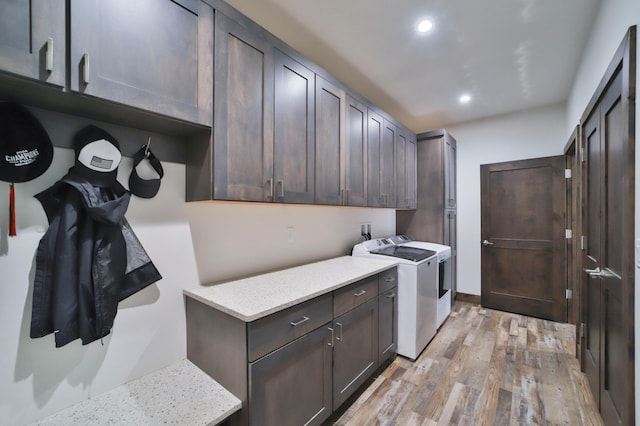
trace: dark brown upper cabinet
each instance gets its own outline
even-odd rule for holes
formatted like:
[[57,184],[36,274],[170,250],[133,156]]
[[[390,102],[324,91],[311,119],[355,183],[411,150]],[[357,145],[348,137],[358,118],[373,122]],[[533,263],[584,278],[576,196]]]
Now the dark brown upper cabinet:
[[343,205],[345,201],[342,166],[344,162],[342,157],[345,135],[345,106],[346,98],[345,91],[319,76],[316,76],[315,143],[316,161],[315,174],[315,182],[316,186],[315,197],[316,204]]
[[397,128],[396,149],[396,207],[403,209],[415,209],[416,205],[416,143],[414,134],[408,130],[399,127]]
[[367,151],[368,147],[367,130],[367,108],[365,104],[356,100],[352,96],[347,96],[346,121],[346,137],[344,166],[344,191],[345,199],[343,204],[351,206],[365,206],[367,202]]
[[66,11],[65,0],[3,0],[0,6],[0,68],[4,71],[24,77],[59,86],[65,86],[65,60],[66,56],[65,27],[65,19]]
[[382,116],[369,107],[367,113],[367,141],[368,145],[367,166],[367,205],[375,207],[383,206],[383,197],[381,181],[382,145],[384,122]]
[[362,206],[366,205],[366,172],[367,150],[367,107],[350,96],[342,89],[319,76],[316,77],[316,204]]
[[275,54],[275,93],[274,116],[275,123],[274,150],[274,192],[273,197],[275,201],[293,203],[310,203],[314,202],[315,156],[315,73],[303,65],[276,49]]
[[[192,168],[203,172],[197,179],[188,174],[187,190],[188,200],[216,199],[246,201],[273,201],[275,194],[273,167],[274,163],[273,138],[274,60],[273,48],[263,36],[216,12],[214,110],[213,152],[192,154]],[[213,194],[205,183],[210,182],[213,171]]]
[[394,123],[389,120],[384,119],[382,142],[380,150],[380,163],[382,207],[396,207],[396,170],[395,172],[396,162],[395,158],[396,150],[396,141],[398,133],[398,129]]
[[134,2],[126,0],[70,0],[70,66],[71,90],[191,122],[210,126],[212,122],[213,33],[213,8],[198,0],[138,0]]

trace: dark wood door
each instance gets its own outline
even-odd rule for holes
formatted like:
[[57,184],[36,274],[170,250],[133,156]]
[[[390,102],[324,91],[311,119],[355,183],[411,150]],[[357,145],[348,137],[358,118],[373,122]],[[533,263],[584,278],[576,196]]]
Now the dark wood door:
[[138,0],[134,2],[127,0],[70,0],[71,90],[147,110],[207,125],[212,125],[212,104],[211,99],[213,67],[213,9],[203,2],[191,0]]
[[344,154],[345,154],[344,173],[345,179],[344,183],[345,195],[345,199],[344,204],[352,206],[365,206],[367,201],[367,107],[362,103],[357,101],[349,96],[347,96],[346,123],[346,134]]
[[600,101],[583,125],[585,152],[586,183],[585,212],[586,238],[583,263],[586,294],[585,324],[586,328],[584,367],[595,398],[599,403],[601,414],[606,424],[624,424],[623,419],[628,410],[629,370],[624,368],[627,363],[628,340],[624,324],[634,318],[625,318],[625,305],[623,276],[628,276],[628,265],[625,266],[624,241],[632,230],[624,227],[629,221],[625,207],[631,197],[625,184],[628,158],[625,111],[622,95],[622,73],[618,72],[609,84]]
[[315,157],[316,161],[315,174],[315,200],[317,204],[339,205],[343,203],[343,188],[341,172],[341,152],[344,136],[344,130],[345,92],[321,77],[316,75],[315,114]]
[[564,275],[564,156],[543,158],[485,165],[481,165],[481,272],[482,276],[481,291],[482,306],[558,321],[566,321],[566,303]]
[[320,425],[332,413],[332,349],[328,324],[303,336],[289,344],[250,364],[250,415],[250,423],[256,425]]
[[214,177],[214,198],[241,201],[274,201],[273,165],[273,103],[274,77],[273,48],[263,37],[228,18],[216,11],[215,68],[215,92],[214,96],[215,112],[213,169]]
[[315,187],[314,183],[315,177],[315,74],[303,65],[276,49],[275,60],[275,94],[274,117],[275,122],[274,155],[275,200],[280,202],[301,203],[310,203],[314,202]]
[[333,359],[333,405],[337,408],[359,387],[360,387],[377,367],[378,353],[378,298],[376,297],[333,320],[333,326],[335,333],[335,341]]
[[66,9],[64,0],[3,0],[0,4],[0,70],[61,86],[65,86],[65,64],[66,52],[65,29]]

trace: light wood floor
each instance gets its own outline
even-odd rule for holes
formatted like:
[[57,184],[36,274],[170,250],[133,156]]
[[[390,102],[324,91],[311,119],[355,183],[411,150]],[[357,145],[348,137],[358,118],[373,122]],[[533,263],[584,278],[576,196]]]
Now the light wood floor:
[[491,425],[598,425],[602,424],[585,376],[581,373],[575,354],[575,330],[573,326],[487,309],[469,303],[457,302],[452,313],[433,340],[415,362],[399,357],[380,375],[336,421],[335,425]]

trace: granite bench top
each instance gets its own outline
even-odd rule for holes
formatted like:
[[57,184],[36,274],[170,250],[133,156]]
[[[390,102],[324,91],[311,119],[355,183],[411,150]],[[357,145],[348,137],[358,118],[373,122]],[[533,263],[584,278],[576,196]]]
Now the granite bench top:
[[189,361],[185,359],[82,402],[40,420],[35,425],[85,426],[92,425],[116,425],[155,426],[160,424],[177,425],[214,425],[223,421],[241,408],[241,401]]
[[250,322],[286,308],[295,305],[396,266],[398,262],[391,257],[378,259],[362,257],[343,256],[336,258],[224,283],[183,290],[185,295],[246,322]]

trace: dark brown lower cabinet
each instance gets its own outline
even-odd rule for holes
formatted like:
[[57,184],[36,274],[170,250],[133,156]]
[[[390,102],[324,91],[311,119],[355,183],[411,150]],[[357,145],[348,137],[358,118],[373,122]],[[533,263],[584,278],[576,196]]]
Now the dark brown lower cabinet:
[[332,411],[332,349],[330,345],[331,337],[329,323],[250,364],[250,418],[252,424],[276,425],[318,425],[328,418]]
[[335,408],[339,406],[360,387],[375,370],[377,366],[378,336],[378,298],[375,298],[336,318],[333,323],[333,328],[335,333],[333,379],[333,400]]
[[323,422],[377,371],[378,367],[395,355],[397,346],[397,269],[393,268],[250,322],[239,319],[190,297],[186,297],[187,343],[187,358],[208,374],[242,401],[243,408],[231,421],[231,425],[317,425]]
[[388,359],[392,357],[397,351],[397,287],[393,287],[379,295],[379,301],[378,326],[379,330],[378,337],[378,364],[380,365]]

